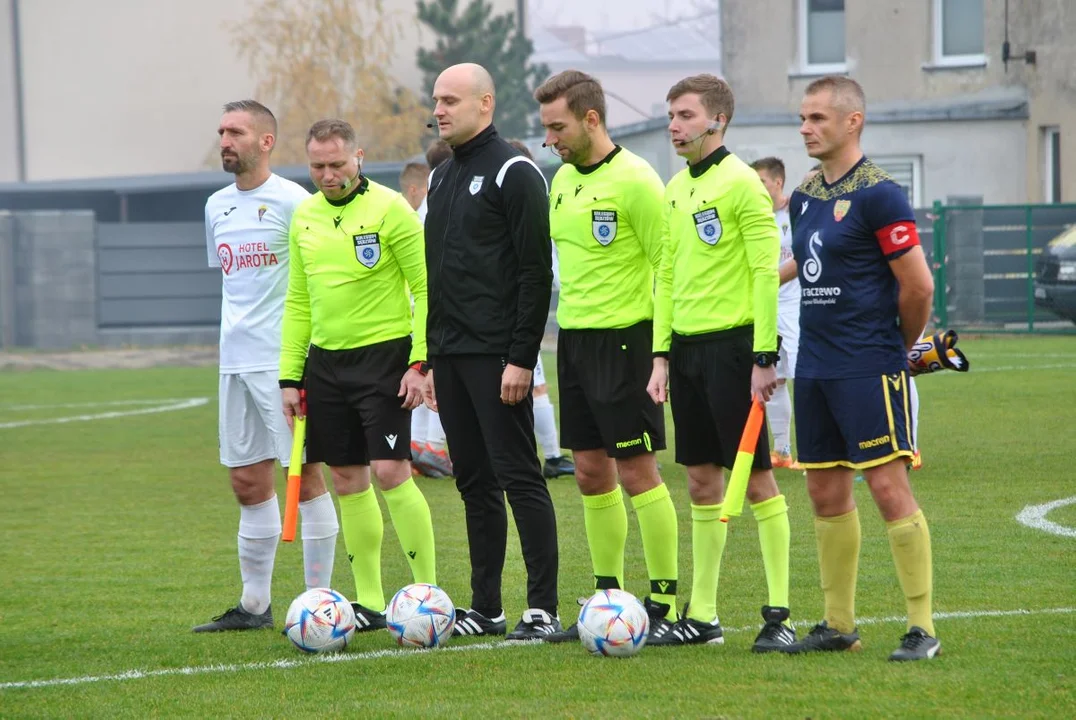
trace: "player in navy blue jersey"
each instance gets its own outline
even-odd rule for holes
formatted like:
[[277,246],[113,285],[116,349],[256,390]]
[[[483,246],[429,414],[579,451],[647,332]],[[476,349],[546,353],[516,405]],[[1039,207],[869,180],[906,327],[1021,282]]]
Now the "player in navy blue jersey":
[[802,640],[784,650],[793,653],[826,650],[853,650],[861,648],[853,614],[860,541],[860,523],[852,492],[854,472],[861,470],[886,523],[891,549],[908,609],[908,629],[890,660],[932,659],[941,649],[933,628],[931,546],[927,522],[910,489],[906,464],[913,454],[906,355],[919,338],[929,317],[934,284],[918,238],[913,213],[903,189],[863,154],[859,143],[866,111],[862,88],[851,78],[830,76],[810,83],[801,106],[801,132],[808,154],[821,162],[823,171],[799,187],[790,198],[794,261],[783,275],[794,267],[801,285],[800,345],[796,376],[795,413],[800,461],[807,470],[807,482],[814,512],[826,617]]

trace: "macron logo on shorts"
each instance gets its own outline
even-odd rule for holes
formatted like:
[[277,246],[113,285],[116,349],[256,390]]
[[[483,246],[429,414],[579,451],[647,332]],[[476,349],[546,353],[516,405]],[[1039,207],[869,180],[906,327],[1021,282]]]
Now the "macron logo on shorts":
[[385,439],[390,448],[394,450],[398,435],[392,434],[394,435],[385,435]]

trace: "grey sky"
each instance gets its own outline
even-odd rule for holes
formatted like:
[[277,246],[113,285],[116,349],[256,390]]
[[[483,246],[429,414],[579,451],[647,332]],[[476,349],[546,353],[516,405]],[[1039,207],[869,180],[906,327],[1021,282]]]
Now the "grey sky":
[[582,25],[593,32],[618,31],[639,28],[675,18],[697,15],[716,5],[716,1],[692,0],[528,0],[529,19],[532,24],[544,27],[571,25]]

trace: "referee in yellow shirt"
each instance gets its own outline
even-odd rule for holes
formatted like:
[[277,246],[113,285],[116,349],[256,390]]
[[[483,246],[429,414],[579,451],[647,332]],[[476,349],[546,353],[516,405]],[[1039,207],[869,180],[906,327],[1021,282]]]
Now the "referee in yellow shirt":
[[[654,367],[648,390],[656,403],[664,402],[669,384],[676,437],[676,461],[686,466],[692,503],[693,577],[691,601],[675,630],[650,644],[716,644],[724,641],[716,610],[719,569],[728,527],[719,521],[724,493],[724,468],[732,468],[753,397],[766,402],[776,386],[779,231],[772,215],[772,202],[756,172],[724,147],[724,133],[735,109],[732,91],[724,80],[705,74],[681,79],[668,93],[671,138],[677,153],[689,163],[666,186],[663,231],[663,256],[657,278],[654,331]],[[789,526],[786,503],[774,480],[768,450],[768,439],[764,425],[757,447],[747,493],[758,527],[770,598],[762,610],[765,625],[752,646],[755,652],[775,651],[796,641],[788,610]]]
[[[322,120],[310,127],[306,145],[311,177],[319,191],[296,207],[291,221],[289,282],[285,301],[280,366],[284,411],[289,418],[301,412],[299,390],[305,384],[308,404],[307,461],[328,464],[339,500],[342,529],[356,587],[354,606],[358,632],[386,627],[380,569],[383,518],[370,478],[373,469],[416,582],[436,583],[434,538],[429,506],[410,473],[410,411],[420,403],[426,360],[425,321],[427,308],[424,233],[416,213],[398,193],[361,175],[362,153],[351,125],[341,120]],[[408,290],[416,298],[413,317]]]

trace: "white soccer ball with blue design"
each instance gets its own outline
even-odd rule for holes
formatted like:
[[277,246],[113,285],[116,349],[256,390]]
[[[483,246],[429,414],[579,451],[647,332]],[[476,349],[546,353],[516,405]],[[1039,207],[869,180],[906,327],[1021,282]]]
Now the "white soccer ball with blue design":
[[613,657],[627,657],[638,653],[646,643],[649,630],[649,616],[643,604],[632,594],[620,589],[599,590],[585,602],[581,610],[578,621],[578,633],[583,646],[592,654]]
[[314,588],[303,593],[291,603],[285,621],[285,634],[296,647],[305,652],[312,653],[333,652],[343,650],[349,643],[355,632],[356,621],[352,605],[343,595],[329,588]]
[[448,595],[439,586],[423,583],[414,583],[403,588],[394,595],[385,612],[387,628],[398,644],[402,646],[425,648],[439,647],[447,643],[452,634],[455,618],[455,607]]

